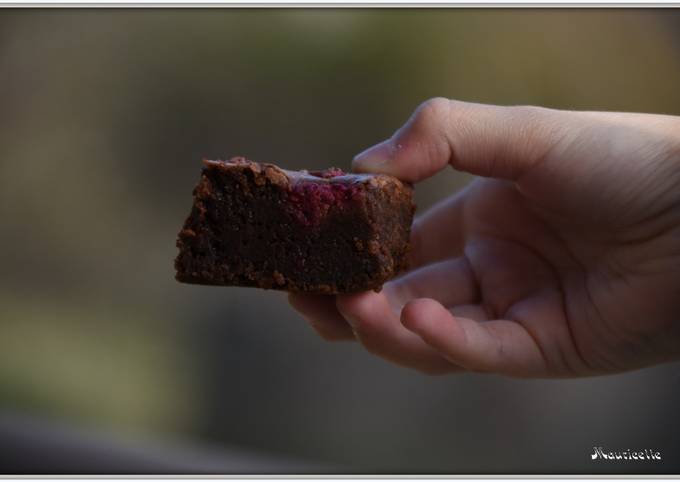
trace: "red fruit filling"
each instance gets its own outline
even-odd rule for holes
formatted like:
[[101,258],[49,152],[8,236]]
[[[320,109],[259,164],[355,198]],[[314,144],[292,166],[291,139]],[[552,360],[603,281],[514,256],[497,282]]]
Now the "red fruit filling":
[[[364,194],[359,185],[335,183],[302,182],[293,186],[288,195],[288,205],[293,216],[299,223],[305,226],[318,226],[331,209],[345,209],[352,203],[361,199]],[[328,177],[334,177],[342,174],[327,173]]]
[[325,179],[346,175],[346,173],[338,168],[332,167],[325,170],[317,171],[310,171],[309,174],[316,177],[327,178]]

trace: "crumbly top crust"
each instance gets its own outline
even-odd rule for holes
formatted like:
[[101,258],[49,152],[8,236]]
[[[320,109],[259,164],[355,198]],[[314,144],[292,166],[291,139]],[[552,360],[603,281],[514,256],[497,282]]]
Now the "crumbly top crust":
[[204,165],[210,169],[233,170],[250,170],[259,177],[268,179],[272,184],[291,187],[300,183],[308,183],[333,184],[337,183],[348,184],[364,183],[368,186],[374,188],[381,188],[391,184],[400,189],[410,189],[409,185],[392,176],[384,174],[359,174],[345,173],[337,168],[332,168],[321,171],[290,171],[269,163],[259,163],[239,156],[226,160],[203,160]]

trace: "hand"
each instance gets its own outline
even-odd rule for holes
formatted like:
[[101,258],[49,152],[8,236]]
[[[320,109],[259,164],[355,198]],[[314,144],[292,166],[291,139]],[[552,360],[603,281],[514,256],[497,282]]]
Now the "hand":
[[370,292],[333,297],[290,294],[290,302],[327,340],[356,339],[373,353],[395,363],[433,374],[462,371],[491,372],[520,377],[574,377],[620,372],[680,358],[680,117],[623,113],[562,111],[533,107],[497,107],[433,98],[419,107],[409,121],[389,139],[359,154],[353,162],[356,171],[388,173],[416,184],[448,166],[480,177],[460,192],[441,202],[414,222],[412,233],[412,270],[387,284],[380,293]]

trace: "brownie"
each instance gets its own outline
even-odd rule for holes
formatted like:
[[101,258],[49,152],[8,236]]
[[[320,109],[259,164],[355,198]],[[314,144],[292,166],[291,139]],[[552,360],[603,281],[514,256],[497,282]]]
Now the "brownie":
[[411,224],[415,207],[412,198],[412,187],[391,176],[362,174],[347,174],[336,168],[319,171],[287,171],[272,164],[251,162],[240,156],[229,160],[205,160],[199,184],[193,190],[194,203],[190,214],[179,234],[177,245],[180,251],[175,263],[177,281],[196,284],[245,286],[301,292],[329,294],[379,290],[385,282],[406,268]]

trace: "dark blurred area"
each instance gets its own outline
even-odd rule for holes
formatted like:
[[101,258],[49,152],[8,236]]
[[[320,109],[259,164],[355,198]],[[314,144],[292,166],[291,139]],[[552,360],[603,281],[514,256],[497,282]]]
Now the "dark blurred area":
[[[323,343],[287,305],[285,294],[248,289],[181,285],[174,280],[175,237],[189,209],[202,158],[244,156],[294,169],[336,166],[349,170],[352,155],[392,134],[419,103],[434,95],[498,104],[534,104],[567,109],[616,110],[680,114],[680,10],[538,9],[136,9],[0,9],[0,413],[0,472],[138,472],[298,473],[331,471],[349,473],[680,473],[680,374],[678,363],[616,376],[576,380],[528,381],[477,375],[432,378],[387,364],[354,345]],[[461,187],[470,177],[448,171],[417,187],[420,210]],[[590,461],[594,445],[623,450],[653,448],[663,454],[662,462]],[[52,427],[53,423],[117,440],[114,446]],[[172,455],[187,448],[193,454],[206,450],[210,455],[185,458]],[[141,445],[154,453],[140,461],[135,448]]]

